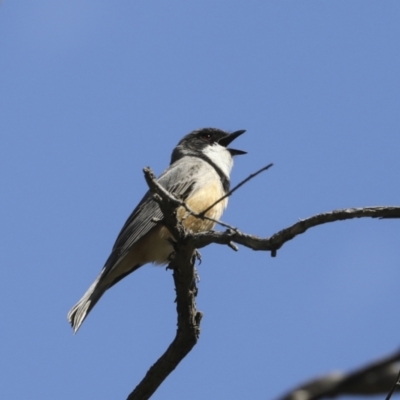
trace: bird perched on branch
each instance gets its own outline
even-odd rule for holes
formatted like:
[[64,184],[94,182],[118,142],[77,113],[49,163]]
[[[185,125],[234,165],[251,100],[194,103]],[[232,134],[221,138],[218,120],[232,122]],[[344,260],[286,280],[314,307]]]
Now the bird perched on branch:
[[[220,199],[229,191],[230,181],[230,174],[233,164],[233,156],[247,154],[243,151],[226,147],[246,130],[241,130],[231,133],[214,128],[205,128],[192,132],[184,137],[175,148],[172,153],[170,166],[157,180],[160,185],[177,198],[183,200],[193,212],[201,213]],[[74,331],[77,331],[88,314],[97,302],[106,291],[126,276],[147,263],[166,264],[173,250],[170,231],[160,221],[163,216],[158,204],[153,198],[152,192],[148,191],[129,217],[125,223],[100,274],[80,300],[68,313],[68,319]],[[213,228],[215,222],[192,215],[187,216],[187,211],[181,206],[176,213],[179,220],[186,216],[183,220],[184,227],[193,232],[207,231]],[[226,207],[228,199],[226,198],[216,204],[204,214],[208,217],[218,221]]]

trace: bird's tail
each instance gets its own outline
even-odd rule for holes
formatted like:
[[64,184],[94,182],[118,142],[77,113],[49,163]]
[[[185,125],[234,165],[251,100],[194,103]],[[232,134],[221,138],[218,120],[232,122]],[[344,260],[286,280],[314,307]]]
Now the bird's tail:
[[73,306],[69,312],[67,316],[75,334],[91,310],[107,289],[108,287],[101,284],[100,281],[102,277],[102,272],[100,275],[89,288],[80,300]]

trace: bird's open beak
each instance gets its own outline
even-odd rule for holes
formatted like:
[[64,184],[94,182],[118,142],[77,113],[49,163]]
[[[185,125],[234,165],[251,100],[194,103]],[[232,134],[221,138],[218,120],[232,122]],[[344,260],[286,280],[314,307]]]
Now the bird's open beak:
[[[218,143],[222,146],[227,147],[231,142],[244,133],[245,133],[245,130],[241,130],[234,132],[225,137],[221,139],[220,139]],[[247,152],[240,150],[233,149],[227,148],[227,149],[231,154],[232,156],[236,155],[240,155],[247,154]]]

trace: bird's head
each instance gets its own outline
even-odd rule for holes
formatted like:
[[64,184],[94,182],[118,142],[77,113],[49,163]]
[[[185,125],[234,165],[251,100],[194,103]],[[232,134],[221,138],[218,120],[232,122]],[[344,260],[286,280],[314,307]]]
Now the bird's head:
[[230,133],[224,131],[216,128],[203,128],[194,131],[182,138],[172,153],[171,162],[172,163],[185,156],[193,156],[202,158],[212,162],[212,164],[217,166],[228,178],[233,164],[233,156],[246,154],[245,151],[230,148],[226,147],[234,140],[245,132],[245,130],[240,130]]

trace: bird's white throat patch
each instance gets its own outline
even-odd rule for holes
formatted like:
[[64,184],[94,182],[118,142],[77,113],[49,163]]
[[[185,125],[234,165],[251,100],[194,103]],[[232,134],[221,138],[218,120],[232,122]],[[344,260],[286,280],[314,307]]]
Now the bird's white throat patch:
[[203,149],[203,154],[209,158],[215,165],[219,167],[228,179],[233,166],[233,160],[232,156],[228,150],[224,147],[217,143],[213,143],[215,144],[210,145]]

